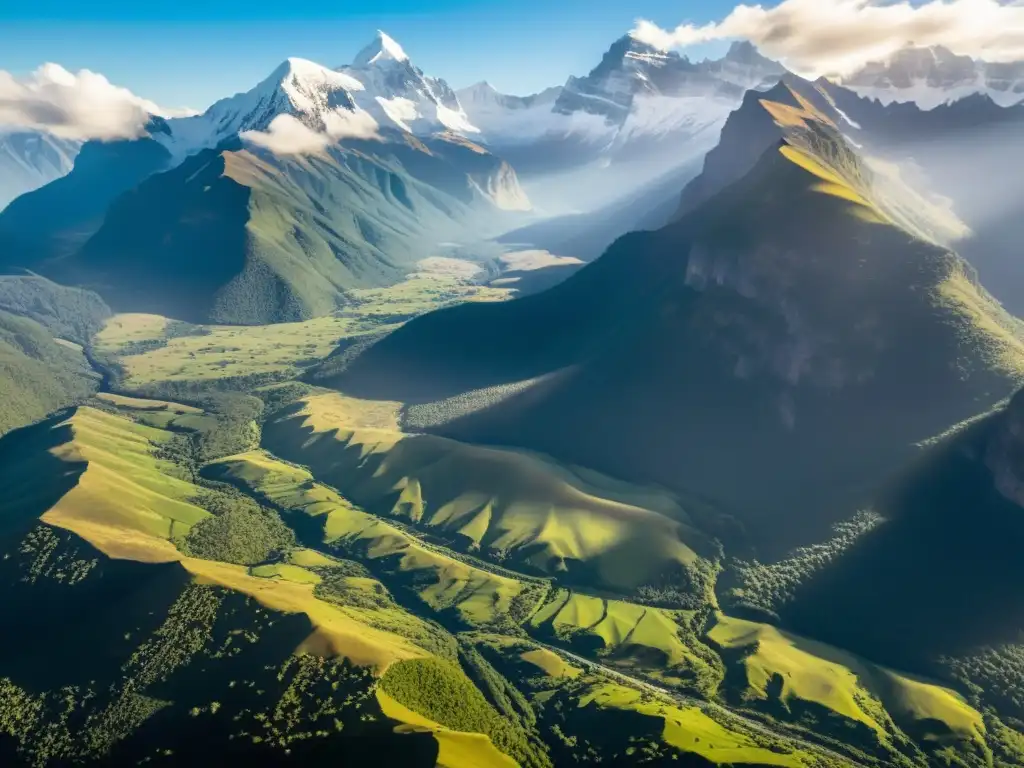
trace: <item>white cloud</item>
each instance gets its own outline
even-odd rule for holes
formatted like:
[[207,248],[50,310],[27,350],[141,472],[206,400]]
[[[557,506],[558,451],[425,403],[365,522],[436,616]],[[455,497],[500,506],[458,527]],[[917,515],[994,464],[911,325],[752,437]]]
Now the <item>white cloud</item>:
[[247,130],[240,135],[242,139],[281,155],[298,154],[319,154],[341,139],[346,138],[378,139],[378,124],[369,113],[361,111],[334,110],[324,117],[325,131],[314,131],[291,114],[280,114],[273,119],[265,132]]
[[993,61],[1024,60],[1024,2],[1000,0],[929,0],[917,4],[879,0],[784,0],[774,7],[738,5],[721,21],[703,25],[684,24],[667,31],[646,20],[639,20],[632,34],[639,39],[662,49],[679,48],[707,41],[740,38],[753,42],[767,55],[780,59],[791,69],[804,75],[845,74],[872,60],[883,60],[910,43],[921,46],[943,45],[957,53]]
[[167,112],[152,102],[135,95],[125,88],[113,85],[102,75],[85,69],[73,74],[56,63],[47,63],[29,75],[20,78],[0,69],[0,126],[39,129],[67,139],[104,139],[133,138],[142,135],[150,115],[177,116],[190,113],[184,110]]

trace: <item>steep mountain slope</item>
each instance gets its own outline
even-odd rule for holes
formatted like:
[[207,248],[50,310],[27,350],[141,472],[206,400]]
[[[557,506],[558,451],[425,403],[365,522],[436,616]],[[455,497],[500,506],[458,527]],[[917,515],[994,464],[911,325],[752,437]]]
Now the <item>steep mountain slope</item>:
[[523,98],[501,94],[484,82],[458,92],[471,120],[481,128],[481,139],[493,146],[515,145],[558,136],[580,138],[624,152],[632,151],[633,143],[670,135],[689,126],[693,135],[703,113],[711,123],[728,112],[745,90],[769,84],[784,72],[783,67],[761,56],[750,44],[736,44],[721,60],[694,62],[677,54],[662,52],[627,35],[613,43],[598,65],[585,77],[570,77],[566,85]]
[[975,94],[985,94],[1001,105],[1006,106],[1024,101],[1024,62],[987,62],[956,54],[942,46],[921,47],[909,46],[895,53],[888,61],[870,62],[855,72],[837,79],[846,86],[864,96],[878,100],[884,104],[895,102],[913,102],[925,110]]
[[[168,166],[171,158],[167,150],[152,137],[137,140],[107,142],[91,141],[84,144],[75,161],[75,166],[68,174],[18,198],[0,212],[0,271],[17,272],[26,267],[36,269],[74,253],[102,224],[106,210],[112,200],[151,174]],[[156,119],[150,129],[158,136],[165,124]]]
[[[927,670],[942,658],[959,658],[983,648],[1017,643],[1024,628],[1024,606],[1019,595],[1024,584],[1024,569],[1017,554],[1024,540],[1021,518],[1021,413],[1024,396],[1018,394],[1005,407],[972,421],[932,442],[915,462],[888,487],[873,507],[882,520],[861,535],[822,569],[808,572],[793,588],[791,598],[774,607],[793,626],[831,640],[842,638],[845,645],[885,662]],[[821,614],[820,607],[830,601],[839,601],[845,606],[841,616]]]
[[[500,227],[502,217],[530,207],[510,165],[459,135],[446,130],[416,139],[401,120],[382,126],[352,98],[367,88],[352,76],[292,58],[252,90],[217,103],[201,116],[154,122],[152,137],[113,144],[88,143],[71,175],[15,202],[0,217],[3,268],[14,271],[27,267],[62,281],[94,287],[119,310],[156,312],[185,320],[254,323],[301,319],[329,313],[344,303],[345,290],[393,284],[412,271],[415,261],[433,255],[438,242],[471,241]],[[414,86],[395,74],[415,75],[429,97],[436,90],[455,97],[403,59],[364,55],[352,70],[366,79],[375,72],[383,78],[373,86],[403,94]],[[310,135],[324,137],[321,145],[298,153],[274,143],[274,132],[281,119],[296,121]]]
[[419,135],[428,135],[440,131],[450,131],[469,136],[479,133],[479,129],[470,122],[456,94],[444,80],[427,76],[413,64],[399,44],[383,32],[379,31],[374,40],[358,53],[351,65],[339,68],[339,72],[346,74],[362,85],[352,92],[356,103],[384,125],[391,123]]
[[0,435],[36,421],[53,411],[68,406],[89,396],[96,390],[98,377],[91,371],[80,350],[59,343],[38,323],[0,310],[0,402],[4,403],[0,411]]
[[63,139],[42,132],[0,130],[0,210],[20,195],[38,188],[68,173],[81,146],[81,142]]
[[511,244],[527,244],[558,254],[589,261],[596,259],[619,237],[631,231],[658,229],[673,218],[679,203],[679,191],[698,174],[699,163],[683,165],[594,211],[558,216],[505,233],[499,240]]
[[458,92],[470,120],[482,129],[478,140],[510,161],[522,177],[537,207],[555,213],[593,210],[635,191],[672,169],[688,165],[713,148],[728,114],[738,106],[745,90],[768,88],[785,72],[780,65],[763,57],[750,44],[736,44],[722,59],[694,62],[677,54],[661,52],[627,35],[613,44],[596,67],[585,77],[571,77],[563,87],[524,98],[500,95],[484,83]]
[[[195,407],[112,396],[0,440],[0,473],[7,491],[0,505],[0,577],[5,615],[24,630],[3,639],[0,755],[12,760],[114,763],[152,759],[174,764],[250,756],[261,764],[287,764],[311,758],[350,760],[367,752],[402,765],[543,767],[598,750],[625,765],[643,762],[630,745],[643,737],[646,753],[695,765],[803,765],[818,750],[740,720],[661,697],[657,703],[602,668],[581,670],[523,634],[505,635],[548,601],[545,582],[468,559],[359,508],[305,471],[257,451],[226,457],[201,472],[230,479],[253,497],[195,476],[187,445],[197,439],[202,447],[209,414]],[[563,603],[606,604],[606,620],[597,630],[624,669],[668,653],[674,675],[702,662],[681,639],[686,614],[579,596]],[[529,631],[571,633],[582,613],[564,605]],[[566,668],[564,679],[547,676],[552,660]],[[564,701],[549,712],[542,703],[554,696]],[[618,725],[606,734],[602,726],[614,718]]]
[[102,327],[111,314],[110,310],[97,294],[88,291],[62,286],[37,276],[0,276],[0,310],[32,320],[44,327],[54,337],[71,341],[81,345],[87,345]]
[[760,105],[785,132],[785,140],[764,153],[748,173],[668,228],[621,238],[602,258],[547,293],[490,307],[460,307],[419,318],[366,351],[337,383],[348,391],[407,401],[438,399],[468,390],[542,377],[520,394],[439,428],[446,435],[487,442],[528,446],[627,478],[656,481],[710,497],[759,529],[756,539],[766,546],[814,536],[808,528],[779,528],[780,514],[794,526],[833,521],[912,451],[914,443],[996,402],[1010,392],[1021,374],[1019,328],[976,283],[968,266],[955,254],[922,238],[929,219],[898,184],[871,172],[831,119],[794,91],[785,102],[766,100]]
[[[152,177],[112,205],[105,224],[68,265],[68,276],[96,287],[117,309],[160,313],[186,320],[246,323],[298,320],[329,313],[344,303],[344,290],[399,282],[418,259],[431,255],[431,244],[465,234],[459,223],[469,218],[472,202],[489,205],[469,184],[463,172],[461,200],[438,189],[443,181],[455,182],[444,157],[426,148],[396,146],[391,158],[369,155],[380,150],[372,143],[362,148],[333,149],[319,157],[280,157],[253,149],[204,150],[172,170]],[[134,258],[140,252],[152,255],[146,260]],[[435,183],[419,181],[409,170]]]

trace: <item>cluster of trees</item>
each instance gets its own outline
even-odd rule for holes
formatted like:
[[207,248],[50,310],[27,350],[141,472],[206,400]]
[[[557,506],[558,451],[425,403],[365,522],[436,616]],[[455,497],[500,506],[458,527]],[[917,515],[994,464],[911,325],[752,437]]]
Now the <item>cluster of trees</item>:
[[322,580],[314,589],[314,595],[325,601],[367,610],[394,608],[395,604],[391,595],[383,584],[378,581],[369,584],[365,581],[359,582],[353,581],[353,577],[365,579],[370,575],[364,576],[352,573],[350,568],[345,567],[337,568],[321,568]]
[[939,662],[949,676],[969,692],[973,705],[983,708],[989,706],[1024,729],[1024,642],[993,647],[980,648],[969,655],[958,657],[944,657]]
[[80,352],[58,344],[48,332],[35,321],[0,311],[0,424],[0,436],[11,430],[33,423],[56,410],[84,400],[96,390],[97,379]]
[[[387,694],[410,709],[453,730],[487,734],[498,749],[517,759],[533,755],[537,749],[528,741],[524,732],[499,714],[490,704],[481,692],[468,678],[456,662],[438,658],[425,658],[399,661],[391,666],[379,684]],[[531,762],[527,765],[543,765],[544,763]]]
[[92,336],[101,329],[104,323],[112,314],[111,310],[99,296],[91,291],[63,286],[38,276],[0,276],[0,310],[32,320],[44,327],[53,336],[70,340],[82,345],[88,344]]
[[467,674],[495,710],[505,719],[509,726],[508,733],[501,733],[497,736],[506,740],[501,744],[495,743],[501,749],[514,757],[524,768],[549,768],[551,762],[537,727],[536,714],[524,695],[491,665],[470,641],[460,638],[459,659]]
[[833,527],[834,535],[827,541],[794,550],[790,556],[776,563],[766,565],[756,561],[735,561],[732,573],[740,584],[726,593],[725,600],[731,609],[776,621],[780,610],[792,600],[799,586],[831,564],[852,546],[862,536],[874,529],[883,519],[874,511],[864,510]]
[[201,521],[192,527],[178,546],[188,556],[243,565],[257,565],[287,551],[296,545],[294,533],[274,511],[261,506],[250,498],[238,492],[222,491],[207,491],[195,500],[196,504],[211,512],[212,516]]

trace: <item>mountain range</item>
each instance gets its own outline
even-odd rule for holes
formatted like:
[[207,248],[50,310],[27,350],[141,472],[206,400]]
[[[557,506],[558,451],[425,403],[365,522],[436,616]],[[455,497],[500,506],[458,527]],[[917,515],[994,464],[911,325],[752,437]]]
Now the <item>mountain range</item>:
[[870,62],[851,74],[837,79],[840,83],[862,95],[877,99],[884,104],[894,102],[913,102],[923,109],[929,109],[974,94],[984,94],[1003,107],[1024,102],[1024,62],[988,62],[957,54],[942,46],[919,47],[911,45],[900,50],[886,62]]
[[1019,165],[1024,105],[1014,102],[1015,66],[973,62],[938,49],[910,48],[844,78],[803,79],[740,42],[719,60],[696,61],[621,37],[589,74],[529,97],[504,96],[483,83],[460,91],[418,69],[396,40],[382,33],[341,68],[290,58],[250,90],[218,101],[200,116],[149,119],[140,138],[84,142],[69,172],[12,200],[0,217],[0,611],[16,632],[0,633],[0,762],[6,765],[367,763],[458,768],[600,764],[837,768],[1015,768],[1024,764],[1024,338]]

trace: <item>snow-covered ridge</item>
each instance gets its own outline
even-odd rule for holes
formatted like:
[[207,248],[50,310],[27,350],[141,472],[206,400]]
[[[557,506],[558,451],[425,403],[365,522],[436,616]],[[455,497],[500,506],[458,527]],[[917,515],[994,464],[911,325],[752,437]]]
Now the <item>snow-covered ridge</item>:
[[454,92],[445,81],[427,76],[411,62],[404,50],[394,39],[379,31],[373,41],[357,54],[352,64],[333,69],[305,59],[289,58],[252,89],[218,101],[201,115],[167,120],[168,134],[154,136],[179,157],[219,144],[238,135],[267,132],[276,118],[287,119],[314,133],[335,135],[337,126],[357,124],[363,128],[374,125],[383,130],[396,130],[424,135],[450,130],[463,135],[475,135],[480,131],[469,121]]
[[958,55],[941,46],[923,47],[909,46],[895,54],[890,60],[882,62],[870,62],[854,73],[832,79],[863,96],[877,99],[884,104],[896,102],[913,102],[926,110],[976,94],[986,95],[1001,106],[1011,106],[1024,101],[1024,62],[999,63],[976,60],[968,56]]
[[364,67],[386,61],[407,62],[409,58],[402,47],[392,38],[379,29],[374,40],[357,54],[353,62],[353,67]]
[[482,130],[482,138],[493,146],[521,144],[541,139],[574,137],[613,150],[633,141],[664,138],[675,132],[709,132],[712,137],[747,89],[770,87],[784,72],[783,66],[762,56],[750,43],[736,43],[722,59],[694,62],[676,53],[661,51],[627,35],[615,42],[586,77],[570,77],[563,87],[523,98],[499,93],[483,82],[457,93],[472,123]]
[[63,139],[42,131],[0,128],[0,211],[17,196],[42,186],[68,173],[81,146],[81,141]]
[[455,93],[444,80],[427,76],[411,62],[399,44],[379,30],[376,38],[356,56],[352,65],[340,67],[337,71],[350,77],[362,86],[354,95],[356,105],[369,113],[383,125],[391,124],[411,133],[428,135],[443,129],[466,135],[478,134],[479,130],[468,118]]

